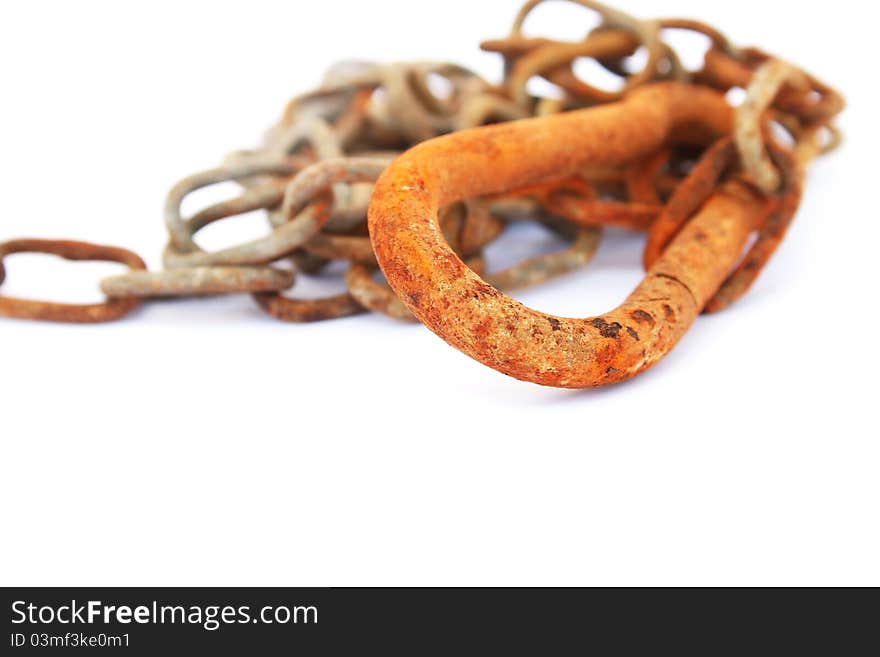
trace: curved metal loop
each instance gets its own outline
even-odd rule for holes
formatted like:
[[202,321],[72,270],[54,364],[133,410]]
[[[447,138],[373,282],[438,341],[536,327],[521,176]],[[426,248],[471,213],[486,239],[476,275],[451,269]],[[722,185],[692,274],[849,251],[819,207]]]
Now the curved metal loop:
[[[656,363],[674,346],[727,276],[759,220],[764,201],[746,186],[728,184],[719,189],[669,246],[638,287],[621,306],[596,318],[574,319],[556,317],[530,309],[502,293],[474,273],[453,253],[439,231],[436,208],[464,197],[497,193],[571,173],[584,166],[618,166],[658,150],[676,129],[691,126],[720,137],[731,131],[733,115],[721,94],[680,83],[663,83],[637,90],[621,102],[605,107],[465,131],[420,144],[398,159],[378,181],[369,213],[370,232],[377,258],[389,283],[412,313],[446,341],[485,364],[516,378],[558,387],[588,387],[625,380]],[[454,156],[456,165],[452,170],[442,165]]]
[[[342,158],[345,154],[341,137],[325,118],[318,116],[312,116],[306,115],[297,121],[283,134],[279,136],[277,143],[270,147],[270,153],[274,151],[278,156],[289,156],[294,154],[298,149],[304,145],[310,146],[317,161]],[[332,214],[351,214],[353,191],[349,185],[336,184],[332,186]]]
[[660,257],[664,250],[685,224],[704,204],[715,191],[721,178],[734,162],[736,155],[735,147],[731,138],[724,137],[707,149],[685,179],[678,185],[656,220],[650,227],[643,257],[644,269],[649,270]]
[[721,51],[737,60],[742,59],[743,56],[739,49],[721,32],[712,26],[697,20],[681,18],[665,18],[658,21],[660,29],[676,29],[699,33],[709,38],[713,48]]
[[[169,248],[165,254],[165,265],[172,268],[218,265],[260,265],[275,261],[303,245],[327,223],[330,217],[329,203],[317,198],[334,184],[342,182],[370,182],[376,179],[388,164],[388,160],[377,158],[365,158],[351,157],[318,162],[299,172],[286,186],[281,204],[280,215],[283,220],[269,235],[235,246],[213,252],[202,251],[189,236],[192,248],[183,252]],[[180,186],[172,207],[178,208],[182,190],[190,188]],[[216,180],[216,176],[209,179]]]
[[[281,157],[260,155],[188,176],[177,183],[169,192],[166,198],[164,213],[165,224],[170,236],[169,249],[177,253],[183,254],[201,251],[192,238],[195,232],[212,221],[230,215],[213,209],[212,213],[218,215],[213,219],[201,219],[192,226],[181,216],[181,205],[186,196],[195,191],[216,184],[262,176],[290,176],[300,169],[301,161]],[[224,202],[227,208],[232,208],[232,214],[241,207],[248,208],[244,211],[258,208],[251,197],[245,201],[235,200]],[[267,205],[273,202],[278,203],[276,194],[267,199],[260,199]]]
[[621,97],[624,92],[606,91],[578,79],[570,69],[574,59],[587,57],[599,60],[620,58],[631,55],[639,45],[638,40],[629,32],[622,30],[603,30],[593,32],[583,42],[565,43],[548,43],[535,48],[512,63],[506,86],[509,94],[520,106],[527,106],[531,100],[526,85],[533,76],[542,75],[574,96],[584,98],[593,103],[613,101]]
[[[470,70],[455,64],[426,62],[414,63],[395,63],[386,67],[383,79],[384,98],[382,102],[371,109],[371,116],[387,129],[397,132],[410,142],[418,142],[452,130],[464,96],[463,89],[468,87],[469,95],[489,90],[489,84]],[[430,76],[437,76],[445,80],[450,92],[445,99],[434,94],[429,81]]]
[[[485,274],[485,261],[481,249],[497,237],[497,233],[491,234],[491,240],[485,232],[478,241],[469,243],[467,237],[462,238],[462,231],[454,233],[456,240],[449,240],[449,230],[443,231],[448,241],[463,258],[468,267],[499,289],[509,292],[540,284],[579,269],[591,261],[598,247],[602,230],[597,227],[572,227],[568,224],[548,217],[538,221],[570,241],[569,245],[561,250],[532,257],[494,273]],[[354,262],[346,272],[345,279],[351,296],[367,309],[401,320],[412,321],[416,319],[387,283],[378,282],[372,277],[377,267]]]
[[[642,70],[628,77],[624,85],[624,90],[606,99],[613,100],[621,97],[627,92],[656,78],[659,63],[666,52],[665,47],[660,38],[660,25],[658,21],[640,19],[593,0],[566,0],[594,11],[600,15],[603,26],[618,28],[634,35],[647,50],[647,59]],[[521,37],[525,20],[532,11],[548,0],[529,0],[522,7],[516,17],[511,32],[512,36]]]
[[[140,301],[134,298],[112,299],[100,304],[68,304],[0,296],[0,315],[11,318],[39,320],[52,322],[97,323],[112,321],[127,315],[140,305]],[[119,247],[98,245],[90,243],[64,240],[20,239],[0,244],[0,285],[5,279],[3,260],[6,256],[17,253],[41,253],[55,255],[68,260],[83,261],[83,260],[117,262],[135,270],[146,270],[146,265],[137,254]]]
[[662,206],[658,203],[606,200],[593,195],[585,195],[562,188],[548,193],[543,203],[550,213],[564,218],[577,225],[589,227],[606,226],[638,231],[645,231],[650,227],[660,213]]

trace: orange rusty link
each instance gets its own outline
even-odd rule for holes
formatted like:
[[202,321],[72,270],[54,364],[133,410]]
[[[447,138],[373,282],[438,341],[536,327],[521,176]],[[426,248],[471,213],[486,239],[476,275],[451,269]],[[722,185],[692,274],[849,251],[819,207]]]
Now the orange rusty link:
[[629,198],[635,202],[651,205],[660,205],[661,201],[656,185],[656,179],[667,164],[671,154],[668,148],[659,151],[652,156],[627,168],[625,175],[625,182]]
[[585,166],[620,167],[659,150],[673,135],[693,132],[720,137],[731,133],[734,114],[719,92],[680,83],[659,83],[636,89],[621,102],[571,113],[485,127],[444,136],[416,146],[391,165],[377,183],[369,211],[369,229],[379,263],[389,283],[414,315],[447,342],[483,363],[515,378],[557,387],[582,388],[623,381],[655,364],[670,351],[728,276],[761,219],[766,203],[751,187],[735,181],[723,184],[678,234],[633,293],[619,307],[599,317],[580,319],[561,318],[532,310],[495,289],[467,267],[443,239],[437,220],[438,208],[464,198],[502,192],[571,174]]
[[554,180],[527,186],[496,197],[502,199],[522,197],[533,198],[549,213],[566,219],[572,223],[585,227],[608,226],[638,231],[646,231],[663,209],[659,202],[654,204],[600,199],[592,183],[579,177],[560,180]]
[[747,292],[781,242],[799,206],[802,196],[806,162],[771,141],[768,145],[769,153],[780,172],[782,185],[758,229],[756,240],[734,270],[715,293],[703,309],[707,312],[717,312],[726,308]]
[[644,269],[649,270],[661,255],[663,251],[685,223],[702,205],[714,191],[720,179],[736,156],[735,146],[731,138],[725,137],[706,150],[692,170],[675,190],[655,222],[651,225],[643,256]]
[[286,297],[276,292],[261,292],[253,294],[254,300],[265,312],[279,320],[297,323],[305,323],[322,321],[347,317],[363,313],[367,310],[357,302],[350,294],[346,293],[315,299],[298,299]]
[[[0,316],[56,322],[95,323],[112,321],[127,315],[141,304],[141,300],[136,298],[112,299],[100,304],[70,304],[14,298],[2,296],[0,300]],[[134,270],[146,270],[146,265],[138,255],[128,250],[118,247],[97,245],[85,242],[63,240],[19,239],[0,244],[0,285],[5,279],[5,269],[2,261],[8,255],[19,253],[42,253],[54,255],[70,260],[108,261],[121,263]]]

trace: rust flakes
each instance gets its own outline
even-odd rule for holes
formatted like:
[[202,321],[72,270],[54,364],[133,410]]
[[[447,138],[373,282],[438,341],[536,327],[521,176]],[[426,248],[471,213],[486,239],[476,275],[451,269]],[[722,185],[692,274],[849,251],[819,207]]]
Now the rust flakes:
[[655,321],[653,316],[649,313],[643,310],[639,309],[631,312],[630,317],[639,324],[645,324],[651,327],[655,326]]
[[599,330],[601,337],[617,339],[620,331],[623,327],[620,323],[616,322],[610,323],[601,318],[596,318],[588,322],[594,327]]

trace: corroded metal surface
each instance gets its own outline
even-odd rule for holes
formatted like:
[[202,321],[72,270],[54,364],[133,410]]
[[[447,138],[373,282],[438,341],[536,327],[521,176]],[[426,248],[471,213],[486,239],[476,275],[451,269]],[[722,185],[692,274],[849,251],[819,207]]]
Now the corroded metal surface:
[[287,289],[293,285],[295,280],[294,272],[271,267],[194,267],[154,272],[140,271],[113,277],[104,278],[101,282],[101,289],[108,297],[116,298],[138,297],[147,298],[212,295],[236,292],[253,292],[276,291]]
[[[66,304],[0,296],[0,315],[7,317],[57,322],[96,323],[111,321],[125,316],[140,305],[140,300],[135,298],[111,299],[101,304]],[[6,275],[3,259],[9,255],[17,253],[39,253],[55,255],[68,260],[81,261],[85,260],[117,262],[126,265],[134,270],[144,270],[147,266],[137,254],[122,248],[74,241],[61,240],[19,239],[0,244],[0,286],[4,282]]]
[[[721,137],[732,129],[733,112],[719,93],[678,83],[663,83],[633,92],[621,103],[552,117],[532,119],[448,135],[419,145],[398,159],[379,180],[369,211],[370,230],[379,263],[388,281],[412,313],[447,342],[484,363],[516,378],[563,387],[588,387],[627,379],[657,362],[677,342],[734,265],[765,204],[759,196],[740,184],[719,191],[673,242],[643,282],[622,306],[600,317],[572,320],[537,312],[504,295],[470,270],[444,241],[436,219],[439,207],[472,196],[499,193],[575,171],[585,165],[612,166],[624,164],[660,148],[679,126],[690,124]],[[454,156],[456,168],[442,166]]]

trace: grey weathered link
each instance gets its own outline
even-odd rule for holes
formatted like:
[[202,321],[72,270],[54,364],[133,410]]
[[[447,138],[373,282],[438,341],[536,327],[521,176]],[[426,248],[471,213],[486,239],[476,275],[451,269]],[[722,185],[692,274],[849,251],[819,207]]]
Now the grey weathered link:
[[[603,26],[613,27],[628,31],[637,37],[646,48],[648,55],[647,60],[642,70],[628,77],[625,84],[627,90],[650,81],[656,77],[658,72],[658,66],[666,51],[665,45],[660,39],[660,21],[639,19],[627,13],[608,6],[594,0],[568,0],[571,2],[596,11],[601,17]],[[547,0],[528,0],[520,10],[514,21],[512,35],[521,37],[524,23],[528,15],[539,5]]]
[[283,198],[285,187],[289,181],[285,179],[264,182],[257,186],[248,189],[238,197],[217,203],[201,210],[186,221],[191,235],[193,235],[206,226],[218,220],[260,209],[270,209],[280,204]]
[[[316,116],[309,116],[293,123],[286,133],[281,135],[277,143],[272,147],[272,151],[281,156],[293,154],[301,145],[308,144],[312,147],[318,160],[336,159],[345,156],[340,140],[326,119]],[[352,191],[348,185],[336,184],[333,188],[333,208],[339,211],[348,210],[348,216],[351,212],[350,207],[352,197]]]
[[193,296],[250,292],[280,291],[292,287],[295,281],[295,272],[271,267],[248,267],[217,266],[176,269],[154,272],[140,271],[106,278],[101,281],[101,289],[109,298],[147,298]]
[[170,248],[165,252],[165,265],[172,268],[218,265],[253,265],[270,263],[288,254],[304,244],[324,226],[329,218],[329,208],[312,202],[335,183],[373,181],[387,168],[388,160],[376,158],[362,158],[352,157],[324,161],[316,163],[298,173],[286,187],[280,213],[287,220],[279,225],[267,236],[215,252],[196,250],[182,253]]
[[809,80],[805,74],[783,60],[771,59],[760,66],[755,72],[748,88],[746,98],[736,113],[735,142],[745,171],[756,185],[766,194],[774,194],[780,186],[781,176],[766,153],[762,132],[762,116],[782,87],[786,83],[802,90],[809,90]]
[[375,182],[391,161],[384,158],[366,158],[353,156],[319,162],[305,169],[295,176],[286,188],[281,208],[281,214],[291,220],[312,200],[331,185],[340,182]]
[[200,172],[187,177],[177,183],[170,191],[166,199],[164,214],[165,222],[170,235],[171,245],[174,250],[184,253],[200,249],[193,240],[191,228],[181,215],[181,205],[186,196],[195,191],[212,185],[256,176],[275,175],[285,176],[294,174],[300,162],[276,156],[262,156]]
[[593,227],[586,227],[578,230],[572,244],[563,250],[533,257],[496,273],[487,275],[485,279],[498,289],[512,291],[540,284],[555,277],[570,273],[589,263],[597,250],[601,236],[601,229]]
[[[373,120],[387,130],[398,133],[412,144],[454,130],[456,117],[464,101],[475,93],[489,90],[490,85],[468,69],[454,64],[426,62],[390,64],[385,70],[382,87],[384,94],[382,100],[371,105],[370,115]],[[450,91],[449,98],[440,98],[431,91],[428,78],[432,75],[438,76],[448,83]]]

